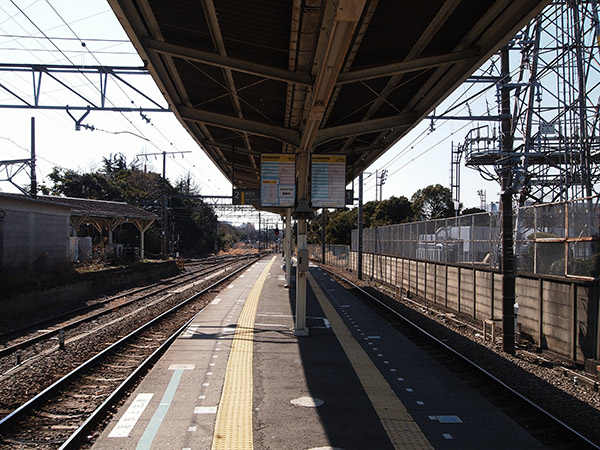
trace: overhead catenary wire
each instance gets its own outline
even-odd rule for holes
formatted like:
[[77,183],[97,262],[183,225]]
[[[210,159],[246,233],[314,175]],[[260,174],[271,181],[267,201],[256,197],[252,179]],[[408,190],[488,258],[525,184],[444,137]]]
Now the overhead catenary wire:
[[[36,57],[32,50],[39,51],[45,51],[49,53],[55,52],[60,54],[74,66],[73,62],[67,57],[66,53],[68,51],[60,48],[53,42],[51,37],[35,24],[27,14],[13,2],[12,2],[19,11],[35,27],[42,36],[37,38],[46,42],[51,42],[55,49],[50,49],[46,48],[46,50],[40,49],[30,49],[26,47],[20,42],[17,40],[23,51],[26,51]],[[103,132],[113,134],[118,134],[127,133],[138,137],[149,142],[158,149],[161,150],[160,146],[137,127],[126,117],[125,118],[136,132],[132,131],[111,131],[104,128],[95,127],[94,129]],[[75,32],[55,9],[49,4],[50,6],[57,14],[61,19],[65,25],[67,25],[75,37],[66,39],[83,42]],[[177,148],[167,137],[163,131],[153,124],[150,124],[156,132],[174,148]],[[98,62],[101,67],[102,65],[86,45],[85,50]],[[15,21],[24,31],[28,32],[19,22]],[[84,77],[88,83],[87,85],[91,84],[88,78],[84,76]],[[99,39],[94,42],[101,42],[106,40]],[[45,62],[37,58],[40,62],[44,63]],[[58,166],[58,164],[52,163],[53,165]],[[14,15],[9,16],[14,19]],[[44,95],[49,95],[45,91]],[[101,13],[98,13],[91,16],[94,16]],[[108,99],[109,103],[110,99]]]
[[[83,46],[84,42],[78,35],[62,16],[50,2],[49,0],[46,0],[46,2],[54,12],[67,27],[70,31],[75,37],[75,39],[79,40]],[[154,123],[148,122],[163,139],[168,142],[169,145],[175,149],[175,151],[180,151],[173,143],[159,128],[154,125]],[[96,57],[86,44],[84,47],[91,56],[92,56],[99,66],[102,66],[102,64]],[[120,85],[117,85],[123,94],[127,97],[128,96]],[[137,135],[143,139],[149,141],[147,137],[140,132],[141,136]],[[150,140],[150,142],[153,146],[160,150],[160,147]],[[129,98],[132,103],[135,102]],[[193,164],[192,166],[198,170]],[[182,168],[181,164],[177,163]],[[207,176],[206,179],[210,181]],[[218,187],[217,190],[221,190]],[[135,133],[130,133],[135,135]],[[113,133],[117,134],[118,132]]]
[[[21,13],[56,49],[72,66],[77,67],[73,62],[55,42],[51,40],[41,28],[16,4],[14,0],[10,1]],[[144,132],[139,129],[123,112],[120,112],[123,118],[134,128],[138,135],[145,136]],[[77,39],[80,39],[74,31],[64,19],[49,2],[47,2],[51,8],[69,29]],[[85,73],[78,69],[80,73],[88,82],[92,86],[99,92],[102,94],[97,86],[89,79]],[[153,146],[160,150],[161,149],[153,140],[146,138]],[[88,51],[101,67],[102,65],[88,48]],[[108,98],[105,99],[113,106],[115,106],[113,102]],[[123,89],[119,86],[121,90]]]
[[[476,85],[473,83],[449,105],[441,115],[447,115],[462,107],[462,110],[470,108],[469,102],[480,99],[497,85],[492,83],[466,98],[464,98],[473,88]],[[378,170],[389,169],[395,165],[405,156],[413,150],[431,134],[431,133],[426,127],[397,153],[392,159],[381,166]],[[447,140],[452,136],[470,126],[477,121],[470,121],[458,129],[453,131],[415,156],[398,168],[392,171],[388,176],[395,174],[408,166]],[[483,70],[483,75],[491,75],[497,68],[492,58],[489,68]],[[438,127],[448,122],[448,120],[439,119],[435,122]],[[365,193],[370,191],[377,186],[370,186],[364,190]],[[491,113],[489,105],[486,101],[486,114]],[[520,70],[516,68],[511,73],[512,77]]]

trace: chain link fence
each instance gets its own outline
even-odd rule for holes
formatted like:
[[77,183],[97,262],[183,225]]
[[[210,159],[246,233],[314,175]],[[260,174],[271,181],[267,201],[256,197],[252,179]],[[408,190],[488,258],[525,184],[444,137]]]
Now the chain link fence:
[[[600,196],[558,203],[522,207],[515,210],[515,251],[518,272],[563,276],[598,277],[600,270]],[[363,252],[445,263],[465,264],[485,268],[500,269],[501,259],[501,229],[500,212],[494,211],[443,219],[386,226],[363,230]],[[358,251],[358,231],[353,229],[351,250]]]

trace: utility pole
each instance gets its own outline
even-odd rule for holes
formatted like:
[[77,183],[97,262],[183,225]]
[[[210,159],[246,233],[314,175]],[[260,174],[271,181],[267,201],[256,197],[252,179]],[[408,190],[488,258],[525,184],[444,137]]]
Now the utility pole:
[[501,170],[501,185],[502,191],[500,200],[502,223],[502,316],[503,342],[503,349],[506,353],[515,354],[515,325],[514,321],[515,285],[515,265],[513,231],[513,179],[512,160],[513,152],[512,121],[510,111],[510,94],[508,85],[510,80],[509,61],[509,48],[505,46],[501,51],[501,74],[502,78],[501,95],[501,134],[502,138],[501,153],[503,162]]
[[383,199],[382,188],[385,183],[387,176],[387,169],[383,169],[381,172],[379,180],[379,200],[382,201]]
[[191,153],[191,151],[171,152],[164,151],[160,153],[149,153],[139,154],[135,156],[157,156],[162,155],[163,159],[162,176],[164,183],[161,199],[161,259],[166,260],[168,251],[167,244],[167,221],[168,217],[167,213],[166,170],[166,156],[169,155]]
[[37,189],[36,166],[36,159],[35,136],[35,117],[31,117],[31,158],[30,167],[31,189],[31,196],[35,199],[37,196]]

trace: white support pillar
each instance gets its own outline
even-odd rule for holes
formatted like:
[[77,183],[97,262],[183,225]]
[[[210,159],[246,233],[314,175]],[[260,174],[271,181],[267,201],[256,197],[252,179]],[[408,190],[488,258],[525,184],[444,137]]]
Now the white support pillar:
[[301,270],[300,255],[303,250],[307,249],[307,238],[306,234],[307,230],[307,223],[306,219],[298,219],[298,235],[297,239],[298,257],[298,262],[296,270],[297,277],[296,282],[296,320],[294,332],[294,335],[299,336],[307,336],[309,331],[306,325],[306,271]]
[[140,234],[140,260],[145,260],[145,231],[153,224],[154,220],[135,220],[134,223]]
[[[296,209],[298,216],[297,245],[298,253],[296,269],[296,319],[294,331],[294,335],[299,336],[307,336],[309,331],[306,325],[306,278],[308,267],[308,255],[304,254],[307,249],[307,224],[306,213],[311,212],[308,203],[308,183],[309,169],[310,151],[303,151],[298,158],[298,205]],[[304,266],[301,262],[305,262]]]
[[286,281],[286,286],[287,288],[291,287],[291,275],[292,249],[292,229],[291,212],[291,208],[286,208],[285,225],[285,237],[284,246],[285,259]]

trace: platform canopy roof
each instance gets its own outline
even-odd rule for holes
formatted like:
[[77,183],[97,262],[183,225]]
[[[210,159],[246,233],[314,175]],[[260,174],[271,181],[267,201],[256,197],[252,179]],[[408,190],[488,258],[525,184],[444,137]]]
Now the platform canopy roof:
[[77,230],[82,223],[90,223],[100,230],[106,228],[111,230],[123,223],[129,222],[134,224],[140,229],[146,229],[159,217],[153,213],[123,202],[119,202],[77,198],[39,195],[34,198],[26,195],[0,192],[0,205],[3,200],[9,200],[44,205],[49,205],[61,207],[70,210],[70,217],[71,223]]
[[259,186],[261,153],[345,154],[347,163],[346,178],[349,182],[402,137],[548,4],[550,0],[251,0],[108,0],[179,120],[236,188],[256,190]]

